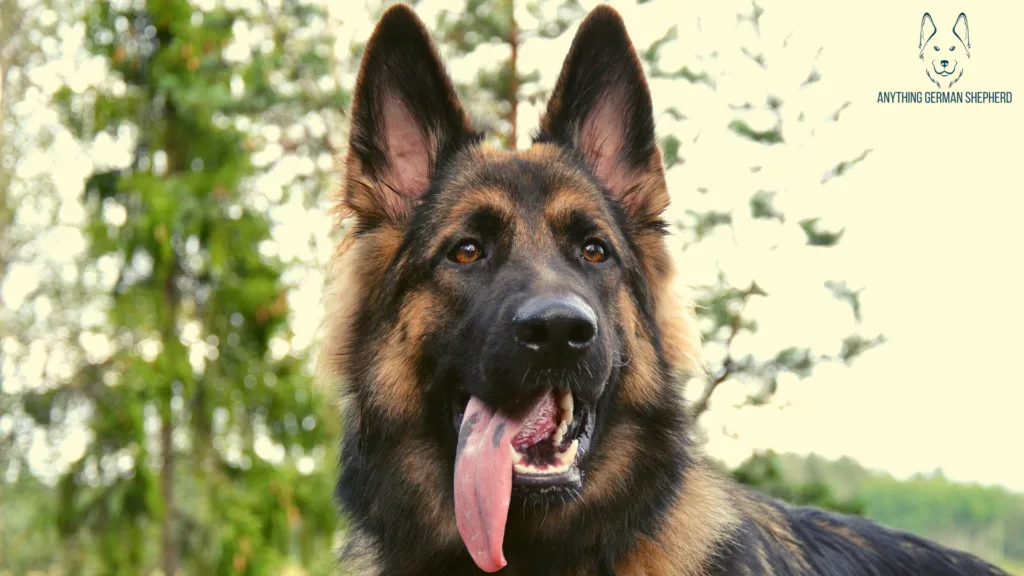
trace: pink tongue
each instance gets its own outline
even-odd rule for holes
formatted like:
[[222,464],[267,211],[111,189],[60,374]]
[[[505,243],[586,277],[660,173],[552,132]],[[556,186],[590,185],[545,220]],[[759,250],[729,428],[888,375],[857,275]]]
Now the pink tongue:
[[455,507],[457,526],[467,548],[478,567],[487,572],[495,572],[506,565],[502,545],[512,486],[513,445],[528,446],[549,434],[555,427],[554,416],[557,412],[554,396],[547,392],[520,419],[513,419],[493,410],[476,397],[472,397],[467,405],[459,435],[454,477]]

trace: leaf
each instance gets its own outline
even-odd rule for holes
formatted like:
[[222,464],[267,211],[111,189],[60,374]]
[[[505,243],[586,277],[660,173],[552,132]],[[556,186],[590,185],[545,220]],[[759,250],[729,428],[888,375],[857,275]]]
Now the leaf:
[[824,175],[821,181],[823,184],[832,179],[843,175],[853,166],[865,160],[869,154],[874,150],[872,149],[866,149],[865,151],[850,161],[841,161]]
[[661,146],[665,165],[665,169],[669,169],[678,164],[685,163],[684,159],[680,157],[679,153],[681,145],[681,141],[673,135],[669,135],[662,139]]
[[804,232],[807,238],[807,245],[816,246],[828,247],[837,245],[845,231],[843,228],[837,232],[820,230],[819,225],[820,218],[811,218],[800,221],[800,225]]
[[753,129],[744,120],[736,119],[731,122],[728,127],[730,130],[739,135],[757,142],[768,144],[777,144],[783,142],[781,131],[777,128],[765,131],[758,131]]
[[861,312],[859,296],[863,290],[854,290],[850,289],[845,281],[826,281],[825,286],[831,290],[835,298],[849,304],[854,314],[855,319],[859,322],[861,319]]
[[756,219],[776,220],[782,223],[786,222],[784,215],[773,207],[773,201],[777,193],[761,190],[753,195],[750,200],[751,216]]

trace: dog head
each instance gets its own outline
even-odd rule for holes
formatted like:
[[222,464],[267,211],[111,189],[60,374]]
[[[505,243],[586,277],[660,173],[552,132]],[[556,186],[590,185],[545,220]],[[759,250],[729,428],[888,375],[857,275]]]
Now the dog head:
[[951,88],[962,76],[966,65],[970,58],[970,39],[967,16],[961,12],[951,29],[944,31],[937,29],[931,15],[927,12],[922,16],[919,45],[919,56],[925,65],[925,71],[929,79],[939,88]]
[[[517,559],[520,567],[538,557],[572,563],[578,554],[604,547],[611,558],[654,521],[674,493],[686,455],[685,416],[675,374],[697,368],[697,332],[686,310],[670,297],[671,260],[664,244],[665,225],[660,215],[670,202],[655,138],[652,104],[642,68],[619,14],[607,7],[596,8],[579,27],[531,149],[518,153],[487,148],[472,128],[427,31],[409,8],[397,4],[385,13],[367,45],[352,102],[350,144],[338,210],[355,221],[338,254],[322,362],[328,378],[342,381],[347,400],[339,495],[346,512],[394,572],[406,571],[395,559],[451,567],[472,561],[489,572]],[[613,517],[622,530],[613,534],[584,518]]]

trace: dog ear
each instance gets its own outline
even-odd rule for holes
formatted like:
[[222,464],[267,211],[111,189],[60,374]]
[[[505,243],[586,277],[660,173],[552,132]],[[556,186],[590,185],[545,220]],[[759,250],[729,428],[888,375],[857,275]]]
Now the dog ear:
[[960,13],[953,28],[954,33],[964,46],[967,56],[970,57],[970,43],[968,21],[965,13]]
[[399,4],[388,9],[380,19],[365,49],[351,107],[349,147],[346,162],[346,180],[342,194],[342,207],[355,213],[363,230],[384,222],[400,227],[413,202],[426,191],[439,161],[446,153],[466,142],[471,136],[471,127],[429,34],[423,24],[409,7]]
[[936,33],[937,29],[931,16],[929,13],[925,12],[923,15],[920,28],[919,43],[919,47],[920,51],[919,56],[923,59],[924,50],[925,46]]
[[543,117],[535,142],[555,142],[579,154],[598,180],[621,204],[629,216],[655,222],[669,202],[660,155],[657,147],[651,97],[640,61],[619,14],[607,5],[599,5],[584,19],[574,39]]

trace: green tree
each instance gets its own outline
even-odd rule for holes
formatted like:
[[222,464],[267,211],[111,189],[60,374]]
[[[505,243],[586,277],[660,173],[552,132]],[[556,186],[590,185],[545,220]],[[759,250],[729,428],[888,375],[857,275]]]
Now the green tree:
[[732,471],[732,477],[738,482],[795,505],[813,506],[848,514],[864,515],[865,504],[860,498],[839,499],[830,485],[820,478],[805,482],[795,482],[785,473],[779,456],[771,451],[753,455]]
[[[297,562],[309,567],[330,558],[337,518],[331,499],[335,469],[330,452],[338,421],[323,397],[312,390],[308,358],[290,345],[288,290],[282,276],[291,267],[270,249],[274,223],[267,215],[273,205],[326,187],[331,141],[325,127],[348,102],[336,83],[325,12],[309,3],[288,1],[255,9],[216,7],[201,11],[185,0],[90,4],[82,16],[88,50],[103,61],[108,74],[86,87],[68,85],[55,96],[65,123],[86,146],[102,136],[128,142],[133,151],[129,166],[112,166],[99,157],[84,190],[88,252],[82,264],[82,277],[109,276],[110,284],[94,283],[90,295],[101,320],[82,323],[79,342],[90,343],[69,379],[56,379],[17,398],[24,412],[53,436],[76,434],[87,438],[82,455],[59,476],[57,526],[65,540],[63,566],[72,573],[143,573],[159,567],[163,573],[265,574]],[[285,172],[268,195],[263,177]]]

